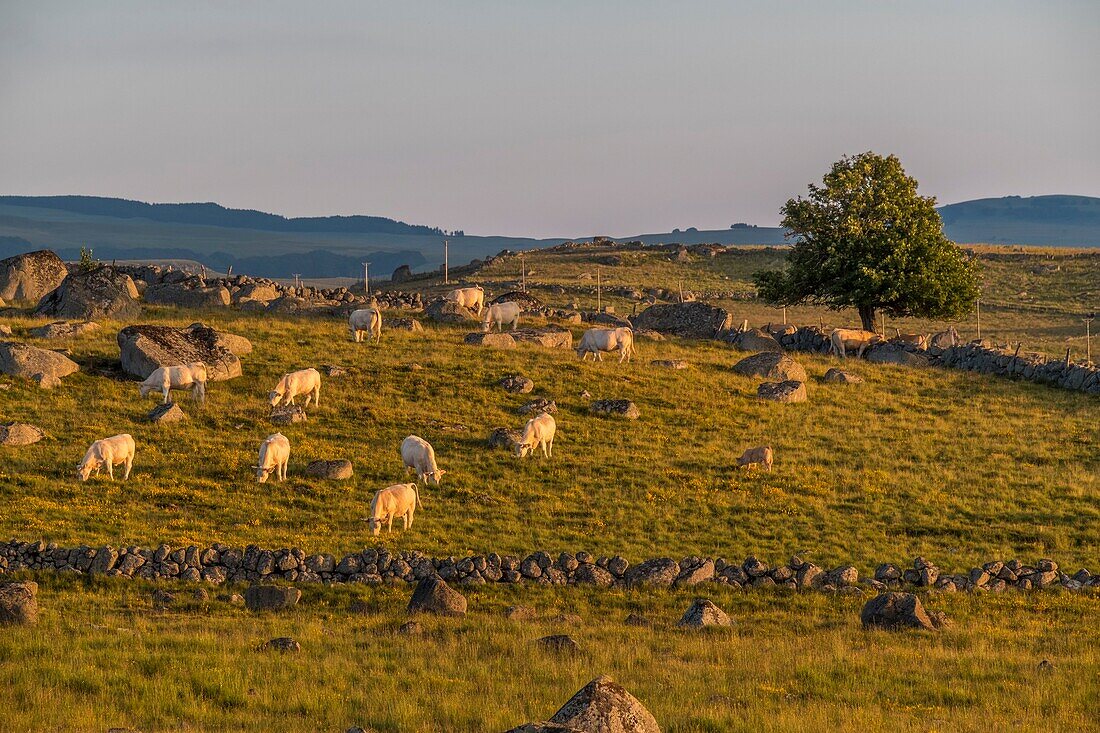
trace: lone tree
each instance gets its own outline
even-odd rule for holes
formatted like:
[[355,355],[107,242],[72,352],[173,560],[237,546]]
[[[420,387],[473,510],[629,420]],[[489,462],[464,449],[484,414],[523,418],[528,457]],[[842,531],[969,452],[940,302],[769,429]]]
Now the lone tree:
[[962,317],[972,310],[980,292],[977,266],[966,259],[961,249],[945,237],[933,197],[918,196],[916,179],[906,175],[898,158],[868,152],[839,160],[823,179],[823,186],[810,184],[808,197],[789,200],[783,208],[783,226],[798,238],[790,253],[787,270],[758,272],[754,278],[762,299],[775,306],[791,306],[808,303],[822,304],[834,309],[857,307],[864,329],[874,331],[876,311],[881,309],[892,317],[913,316],[950,319]]

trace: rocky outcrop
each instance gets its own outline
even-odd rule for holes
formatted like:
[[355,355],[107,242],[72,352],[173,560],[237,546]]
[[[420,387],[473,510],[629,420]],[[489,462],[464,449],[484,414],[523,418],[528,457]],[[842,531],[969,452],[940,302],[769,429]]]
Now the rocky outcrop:
[[67,276],[58,288],[41,299],[35,311],[35,315],[84,321],[111,319],[120,320],[130,320],[138,318],[141,312],[138,290],[130,276],[110,266],[102,266],[85,272],[75,272]]
[[743,376],[761,378],[781,381],[792,380],[803,382],[807,381],[807,374],[803,366],[790,357],[780,352],[761,352],[745,358],[735,364],[732,368],[734,372]]
[[198,361],[205,363],[210,381],[221,381],[240,376],[242,372],[239,358],[219,343],[219,333],[207,327],[180,329],[156,325],[135,325],[122,328],[117,337],[123,371],[144,380],[158,367],[182,365]]
[[551,718],[549,722],[568,726],[593,733],[660,733],[660,728],[653,716],[639,700],[607,676],[600,676],[587,684],[568,701]]
[[759,398],[769,401],[784,403],[799,403],[807,401],[807,390],[804,382],[795,380],[789,380],[780,382],[764,382],[759,385],[757,393]]
[[62,378],[79,371],[79,365],[60,353],[15,342],[0,342],[0,372],[12,376],[35,381],[43,388],[55,387]]
[[36,426],[28,424],[14,423],[0,424],[0,446],[19,447],[36,443],[45,437],[45,432]]
[[413,274],[409,265],[404,264],[397,267],[393,272],[391,276],[391,283],[402,283],[412,278]]
[[650,329],[664,334],[701,339],[713,338],[730,328],[733,316],[723,308],[699,302],[674,304],[660,304],[651,306],[632,319],[634,327],[638,329]]
[[14,256],[0,260],[0,300],[11,302],[22,302],[37,303],[44,297],[58,288],[68,275],[68,270],[64,262],[51,250],[41,250]]

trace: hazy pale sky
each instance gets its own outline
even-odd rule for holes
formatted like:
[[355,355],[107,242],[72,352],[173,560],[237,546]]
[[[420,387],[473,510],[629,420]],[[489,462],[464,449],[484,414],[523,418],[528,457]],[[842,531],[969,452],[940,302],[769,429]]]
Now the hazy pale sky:
[[524,1],[478,2],[0,2],[0,194],[101,194],[156,202],[205,201],[290,215],[375,214],[479,234],[562,236],[666,231],[674,227],[724,228],[737,221],[776,225],[785,199],[800,194],[843,154],[869,150],[897,154],[925,192],[946,203],[978,197],[1054,193],[1100,195],[1100,2],[929,1],[925,2],[660,2]]

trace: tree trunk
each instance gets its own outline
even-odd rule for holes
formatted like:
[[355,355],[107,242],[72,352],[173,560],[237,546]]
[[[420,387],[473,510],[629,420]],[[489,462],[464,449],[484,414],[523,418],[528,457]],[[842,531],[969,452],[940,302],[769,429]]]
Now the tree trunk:
[[858,312],[862,322],[863,329],[867,331],[876,332],[875,315],[875,306],[863,305],[858,307]]

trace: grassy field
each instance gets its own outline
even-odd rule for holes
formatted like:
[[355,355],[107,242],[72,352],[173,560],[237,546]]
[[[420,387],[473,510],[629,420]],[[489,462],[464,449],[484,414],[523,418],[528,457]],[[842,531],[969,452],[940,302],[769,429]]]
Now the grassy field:
[[[925,555],[950,572],[992,559],[1053,557],[1066,569],[1100,570],[1100,402],[1088,395],[966,373],[845,362],[867,382],[848,387],[820,382],[837,359],[797,354],[809,373],[809,401],[801,405],[763,404],[755,398],[757,382],[730,371],[743,354],[716,342],[640,341],[633,365],[579,363],[574,353],[523,346],[511,352],[462,345],[465,328],[427,326],[423,334],[387,332],[381,346],[352,344],[338,319],[149,308],[143,321],[184,326],[196,320],[253,340],[242,378],[210,385],[205,408],[183,400],[189,422],[155,427],[141,420],[156,401],[138,399],[137,383],[118,374],[117,322],[69,342],[40,342],[26,336],[39,321],[8,310],[2,318],[20,338],[47,348],[69,348],[83,369],[51,392],[3,376],[0,421],[34,422],[50,433],[47,441],[0,453],[0,538],[52,539],[63,545],[250,544],[339,553],[377,544],[441,555],[578,551],[641,558],[694,554],[782,561],[795,552],[823,567],[852,562],[865,574],[878,563]],[[467,620],[427,620],[424,638],[395,637],[409,592],[404,588],[306,588],[301,608],[285,616],[253,616],[223,601],[181,601],[164,613],[151,608],[149,584],[41,576],[41,624],[0,636],[0,721],[4,730],[268,730],[493,731],[549,715],[592,676],[609,673],[642,699],[668,731],[927,730],[1083,730],[1096,723],[1097,596],[1055,593],[933,597],[927,602],[957,622],[943,634],[867,634],[858,629],[859,598],[705,590],[740,623],[735,631],[692,635],[669,628],[691,601],[690,593],[501,587],[472,589]],[[988,316],[995,336],[1063,353],[1077,311],[1094,300],[1100,257],[1080,255],[1034,275],[1033,260],[989,259],[985,273],[999,282],[989,296],[1027,288],[1041,303],[1008,302]],[[257,485],[251,471],[260,441],[273,431],[264,397],[281,373],[322,363],[354,367],[354,374],[325,380],[320,404],[307,423],[281,428],[293,444],[289,480]],[[409,433],[429,439],[447,473],[441,488],[427,488],[413,529],[373,539],[363,521],[372,491],[406,478],[396,449]],[[648,256],[610,276],[610,284],[739,290],[772,253],[764,249],[679,265]],[[520,460],[484,445],[491,428],[524,424],[515,409],[535,395],[558,400],[555,458]],[[76,481],[72,470],[91,440],[123,432],[133,433],[139,450],[130,482]],[[538,294],[557,306],[588,296],[591,255],[528,256]],[[499,613],[514,602],[582,616],[580,625],[548,620],[519,625]],[[642,416],[631,423],[590,415],[584,390],[594,398],[631,398]],[[577,658],[553,659],[532,648],[534,638],[559,631],[574,634],[585,650]],[[346,483],[307,478],[303,468],[314,458],[352,459],[356,476]],[[743,449],[766,443],[776,448],[775,471],[744,473],[732,467]],[[290,657],[254,651],[257,644],[280,634],[298,638],[304,653]],[[851,323],[853,315],[798,308],[788,314],[793,322]],[[760,303],[737,301],[728,306],[756,324],[782,318]],[[536,381],[533,395],[507,395],[496,382],[516,372]],[[489,289],[504,290],[515,260],[484,272]],[[664,623],[642,630],[621,624],[632,610]],[[649,366],[653,359],[686,359],[692,366],[679,372]],[[351,614],[351,599],[367,599],[373,613]],[[1056,663],[1049,676],[1035,668],[1043,658]]]
[[[1096,692],[1100,655],[1093,640],[1098,599],[1067,594],[936,595],[926,602],[954,618],[954,627],[938,633],[863,632],[858,625],[860,598],[764,592],[740,594],[717,588],[706,590],[736,621],[736,628],[689,632],[673,627],[694,596],[682,591],[625,592],[571,588],[481,588],[467,592],[472,611],[464,620],[422,618],[423,636],[398,636],[408,591],[357,587],[306,588],[300,607],[288,614],[256,616],[220,600],[192,601],[189,589],[177,588],[177,602],[166,611],[152,610],[150,585],[135,581],[92,582],[54,576],[40,593],[45,610],[38,627],[0,635],[0,685],[8,702],[0,708],[4,731],[98,731],[127,726],[146,731],[342,731],[354,724],[376,732],[502,731],[531,719],[545,719],[591,678],[608,673],[644,702],[668,733],[833,730],[991,731],[1044,732],[1094,729],[1100,706]],[[579,655],[560,657],[533,645],[537,637],[567,632],[582,646]],[[291,636],[303,646],[298,656],[256,650],[275,636]],[[502,609],[516,603],[535,607],[542,618],[523,622],[504,619]],[[643,613],[655,626],[639,629],[622,623],[629,613]],[[367,613],[348,611],[353,599],[366,601]],[[1049,672],[1037,667],[1043,659],[1054,664]]]

